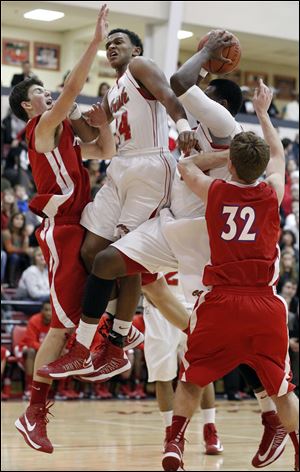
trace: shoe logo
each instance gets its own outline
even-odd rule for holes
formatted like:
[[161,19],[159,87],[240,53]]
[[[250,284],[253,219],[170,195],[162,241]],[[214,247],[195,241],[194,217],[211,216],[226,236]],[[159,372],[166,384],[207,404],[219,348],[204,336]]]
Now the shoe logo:
[[38,387],[32,386],[32,388],[39,391],[40,389],[40,387]]
[[92,364],[92,362],[90,358],[88,359],[83,361],[82,367],[85,368],[87,368],[91,366]]
[[[264,462],[270,453],[274,445],[274,442],[276,438],[276,436],[274,436],[272,441],[268,449],[265,454],[262,455],[258,454],[258,457],[259,461]],[[282,443],[281,446],[278,447],[277,450],[280,448],[281,450],[284,446],[285,448],[285,443]]]
[[124,330],[125,328],[125,330],[128,328],[124,327],[118,326],[118,329]]
[[27,418],[26,414],[24,415],[27,428],[29,432],[33,431],[35,428],[36,424],[35,422],[32,426],[30,423]]

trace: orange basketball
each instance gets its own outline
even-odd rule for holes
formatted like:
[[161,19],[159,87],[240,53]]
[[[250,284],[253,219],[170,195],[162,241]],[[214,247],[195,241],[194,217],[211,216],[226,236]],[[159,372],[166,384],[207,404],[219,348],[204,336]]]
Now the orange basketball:
[[[233,39],[237,42],[231,46],[223,48],[222,53],[223,57],[231,59],[232,63],[224,63],[215,59],[211,59],[202,66],[209,72],[215,74],[224,74],[232,72],[238,65],[240,61],[241,55],[241,47],[238,38],[233,34]],[[200,41],[198,45],[198,52],[203,48],[209,37],[210,33],[207,33]]]

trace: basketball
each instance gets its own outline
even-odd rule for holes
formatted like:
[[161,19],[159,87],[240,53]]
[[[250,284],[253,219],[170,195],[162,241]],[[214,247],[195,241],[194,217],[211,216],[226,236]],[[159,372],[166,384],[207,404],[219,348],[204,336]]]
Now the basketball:
[[[202,66],[209,72],[215,74],[224,74],[229,73],[236,69],[240,61],[241,55],[241,48],[240,43],[237,37],[233,34],[233,39],[237,42],[229,47],[225,47],[222,51],[223,58],[231,59],[232,63],[224,63],[221,61],[215,59],[211,59]],[[198,45],[198,52],[202,49],[209,38],[210,33],[207,33],[200,41]]]

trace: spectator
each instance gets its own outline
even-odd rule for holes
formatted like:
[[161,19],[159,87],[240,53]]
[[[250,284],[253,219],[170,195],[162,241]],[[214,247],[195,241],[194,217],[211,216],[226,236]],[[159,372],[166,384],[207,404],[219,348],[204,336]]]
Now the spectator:
[[272,87],[269,88],[272,89],[273,93],[273,98],[271,102],[270,106],[268,110],[268,113],[271,118],[280,118],[280,114],[279,111],[274,102],[274,99],[277,93],[277,90]]
[[22,73],[20,74],[14,74],[12,79],[11,82],[11,87],[13,87],[19,83],[26,79],[29,79],[34,77],[37,78],[37,77],[31,70],[31,65],[29,61],[28,60],[23,62],[22,63]]
[[34,264],[27,268],[23,273],[19,282],[17,290],[15,296],[16,299],[25,300],[42,301],[49,300],[50,294],[50,290],[47,265],[42,252],[40,248],[38,247],[33,250]]
[[299,397],[299,306],[296,314],[292,313],[289,313],[289,352],[291,364],[291,367],[293,375],[293,382],[296,386],[296,390],[295,392]]
[[241,88],[243,99],[242,105],[240,111],[240,113],[250,114],[254,114],[254,109],[251,98],[250,92],[250,88],[247,86],[242,86]]
[[284,251],[288,248],[292,249],[292,254],[294,255],[297,262],[299,261],[299,252],[296,246],[296,237],[292,230],[286,229],[284,229],[281,236],[281,240],[280,249]]
[[99,86],[97,95],[99,99],[98,101],[101,103],[104,97],[108,90],[109,90],[110,86],[108,83],[104,82],[101,82]]
[[295,92],[293,92],[293,96],[294,96],[293,100],[284,107],[283,112],[283,119],[288,120],[299,122],[299,94]]
[[8,280],[10,287],[16,287],[18,278],[21,272],[30,265],[30,256],[32,253],[32,249],[29,245],[29,238],[26,229],[26,225],[25,216],[21,213],[16,213],[12,215],[9,223],[8,228],[3,231],[3,245],[5,250],[8,255],[8,262],[7,266],[8,270]]
[[100,165],[99,161],[95,160],[88,160],[87,163],[87,168],[89,175],[91,191],[99,182],[99,180],[101,176],[100,171]]
[[298,310],[299,300],[298,296],[296,295],[297,293],[297,283],[292,280],[288,280],[283,284],[280,295],[283,297],[287,304],[289,313],[290,312],[296,314]]
[[10,188],[2,192],[1,197],[1,230],[7,229],[8,227],[9,222],[13,214],[17,213],[18,212],[18,208],[16,202],[15,194],[12,188]]
[[[10,110],[2,122],[3,128],[4,155],[5,161],[5,171],[17,168],[18,162],[19,157],[23,149],[28,149],[23,139],[22,135],[24,128],[24,122],[18,118]],[[7,178],[10,180],[10,175],[8,172]]]
[[280,275],[277,287],[278,291],[281,292],[281,290],[284,284],[287,280],[291,281],[296,282],[298,274],[297,273],[296,262],[295,258],[290,252],[284,251],[281,256],[280,263]]
[[25,390],[23,399],[29,400],[33,375],[34,361],[38,350],[50,328],[51,316],[51,306],[49,300],[49,299],[44,301],[40,312],[32,316],[29,320],[24,338],[21,340],[20,344],[15,347],[15,354],[19,359],[24,367],[25,373]]
[[14,189],[17,202],[18,210],[22,213],[27,213],[29,209],[28,204],[28,196],[25,187],[21,185],[15,185]]

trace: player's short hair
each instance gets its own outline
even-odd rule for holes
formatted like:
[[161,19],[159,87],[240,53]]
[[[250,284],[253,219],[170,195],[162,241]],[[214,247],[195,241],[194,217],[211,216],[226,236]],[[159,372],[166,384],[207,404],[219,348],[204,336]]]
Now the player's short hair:
[[242,93],[240,87],[234,82],[228,79],[222,79],[215,79],[209,82],[209,86],[214,86],[216,95],[218,99],[223,99],[227,100],[229,112],[234,116],[238,113],[242,105],[243,99]]
[[107,36],[109,36],[116,33],[123,33],[127,35],[130,39],[131,43],[135,46],[139,47],[141,50],[140,56],[142,56],[144,51],[143,46],[142,40],[140,38],[137,34],[127,29],[117,28],[110,31]]
[[266,168],[270,158],[270,149],[268,144],[260,137],[253,132],[249,131],[250,132],[242,132],[234,136],[231,142],[230,149],[230,158],[239,178],[247,183],[251,183],[263,174]]
[[39,85],[43,87],[44,85],[39,79],[35,78],[26,79],[15,86],[12,90],[9,97],[9,102],[11,109],[15,116],[24,121],[27,122],[29,118],[25,110],[22,106],[21,103],[29,100],[28,95],[28,91],[32,85]]

